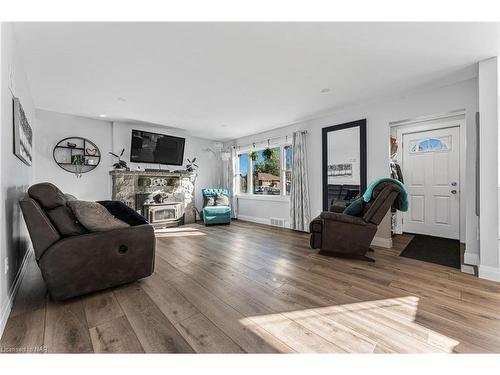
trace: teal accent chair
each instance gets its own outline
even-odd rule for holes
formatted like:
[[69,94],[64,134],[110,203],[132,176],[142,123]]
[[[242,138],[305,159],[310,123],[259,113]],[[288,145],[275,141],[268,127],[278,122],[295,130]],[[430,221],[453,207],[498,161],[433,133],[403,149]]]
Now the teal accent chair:
[[202,212],[203,220],[205,225],[218,224],[230,224],[231,220],[231,206],[205,206],[206,198],[209,197],[214,197],[218,195],[225,195],[229,197],[229,191],[226,189],[202,189],[203,201],[203,208]]

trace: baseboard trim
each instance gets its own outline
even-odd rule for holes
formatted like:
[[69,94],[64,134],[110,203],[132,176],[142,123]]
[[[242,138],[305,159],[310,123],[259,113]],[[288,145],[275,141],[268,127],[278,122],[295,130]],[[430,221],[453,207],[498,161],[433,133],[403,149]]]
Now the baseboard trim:
[[26,273],[27,269],[27,265],[34,253],[32,247],[30,246],[27,251],[23,259],[18,273],[15,278],[14,282],[9,291],[6,302],[2,307],[1,311],[2,311],[0,319],[0,339],[3,334],[6,324],[13,306],[13,303],[16,296],[21,283]]
[[371,245],[385,248],[392,248],[392,239],[390,238],[374,237],[371,243]]
[[475,275],[474,266],[465,264],[462,264],[460,269],[462,273],[466,273],[468,274]]
[[471,265],[475,265],[475,266],[479,265],[479,255],[476,253],[472,253],[465,251],[464,254],[464,264]]
[[250,216],[238,214],[238,220],[242,221],[246,221],[251,222],[262,224],[268,224],[269,226],[269,220],[267,220],[263,218]]
[[500,282],[500,268],[481,265],[478,266],[479,270],[479,278],[485,279],[493,281]]
[[[252,217],[254,216],[241,215],[239,214],[237,218],[238,220],[256,223],[277,227],[270,224],[270,218]],[[289,221],[285,221],[285,228],[289,229]]]

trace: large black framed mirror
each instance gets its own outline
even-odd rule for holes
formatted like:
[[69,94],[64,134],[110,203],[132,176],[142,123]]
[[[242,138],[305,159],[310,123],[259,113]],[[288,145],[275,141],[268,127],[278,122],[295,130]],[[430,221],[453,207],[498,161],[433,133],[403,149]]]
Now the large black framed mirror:
[[335,206],[333,210],[338,212],[349,205],[352,201],[366,190],[367,184],[367,163],[366,140],[366,119],[365,119],[322,128],[322,163],[323,185],[323,210],[328,211],[330,207]]

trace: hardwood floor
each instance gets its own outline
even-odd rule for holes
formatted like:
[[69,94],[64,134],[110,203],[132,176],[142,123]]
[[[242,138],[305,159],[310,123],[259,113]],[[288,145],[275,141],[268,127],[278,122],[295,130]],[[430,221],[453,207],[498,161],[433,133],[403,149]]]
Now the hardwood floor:
[[377,262],[371,263],[320,256],[308,246],[309,234],[238,221],[234,221],[230,226],[207,227],[196,224],[158,232],[155,273],[148,279],[60,303],[49,300],[36,263],[30,264],[0,343],[2,352],[78,352],[249,353],[282,353],[305,352],[340,353],[500,352],[500,284],[478,279],[453,269],[398,256],[410,240],[410,236],[396,236],[393,249],[376,248],[371,255]]

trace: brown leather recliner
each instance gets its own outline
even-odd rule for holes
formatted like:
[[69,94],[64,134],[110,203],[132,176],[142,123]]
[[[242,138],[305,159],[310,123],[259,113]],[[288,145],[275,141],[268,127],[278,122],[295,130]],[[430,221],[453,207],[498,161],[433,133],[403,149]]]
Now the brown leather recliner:
[[374,188],[371,201],[366,203],[363,209],[363,213],[361,217],[350,216],[339,212],[323,212],[310,223],[310,247],[320,250],[319,254],[333,256],[353,258],[370,261],[375,261],[365,255],[370,249],[370,245],[377,231],[378,226],[388,211],[391,207],[401,191],[399,186],[392,182],[384,182],[379,184]]
[[154,228],[149,224],[133,225],[127,228],[101,232],[88,232],[76,219],[66,202],[74,197],[62,193],[55,185],[48,183],[35,184],[28,189],[28,193],[20,202],[21,207],[34,248],[35,257],[51,297],[57,301],[134,281],[152,275],[154,268],[155,244]]

